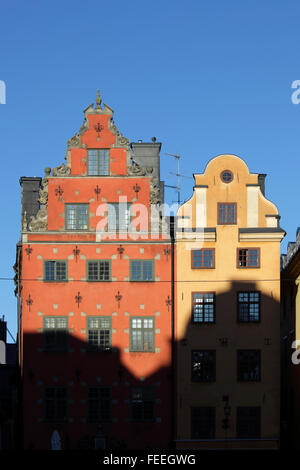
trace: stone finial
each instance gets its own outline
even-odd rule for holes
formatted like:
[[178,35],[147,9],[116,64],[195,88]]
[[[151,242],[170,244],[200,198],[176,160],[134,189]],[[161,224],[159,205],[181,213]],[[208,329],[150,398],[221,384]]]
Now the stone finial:
[[27,214],[25,210],[22,223],[22,230],[25,231],[27,230]]
[[96,109],[100,109],[100,105],[102,100],[100,97],[100,92],[98,88],[97,92],[96,103]]

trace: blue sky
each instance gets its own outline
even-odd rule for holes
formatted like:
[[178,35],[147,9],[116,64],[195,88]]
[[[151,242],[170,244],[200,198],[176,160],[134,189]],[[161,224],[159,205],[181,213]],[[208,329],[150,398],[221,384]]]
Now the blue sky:
[[[288,232],[281,249],[284,253],[288,241],[293,241],[300,218],[297,210],[300,193],[299,175],[300,125],[300,106],[292,103],[292,81],[300,79],[300,3],[295,0],[193,1],[92,1],[18,1],[2,2],[0,36],[0,79],[6,83],[6,104],[0,104],[0,150],[2,169],[0,206],[2,215],[0,278],[14,277],[15,248],[20,232],[20,194],[19,177],[24,176],[43,176],[45,166],[53,167],[63,163],[67,139],[77,132],[82,123],[84,109],[94,101],[99,87],[104,102],[115,110],[114,119],[120,131],[132,141],[150,141],[154,135],[162,144],[162,177],[168,185],[175,185],[176,161],[163,153],[181,154],[181,172],[188,176],[203,171],[208,160],[221,153],[233,153],[243,158],[252,172],[267,173],[266,196],[276,204],[281,215],[281,226]],[[5,315],[11,333],[16,336],[16,304],[13,281],[1,280],[0,285],[0,313]],[[186,199],[191,195],[193,180],[183,177],[181,198]],[[174,189],[166,189],[167,202],[177,201]]]

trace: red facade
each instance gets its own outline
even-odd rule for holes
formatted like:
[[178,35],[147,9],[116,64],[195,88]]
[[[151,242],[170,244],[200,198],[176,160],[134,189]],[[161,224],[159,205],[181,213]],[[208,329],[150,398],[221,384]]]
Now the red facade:
[[91,106],[85,110],[85,120],[79,132],[68,141],[66,163],[51,170],[46,168],[44,178],[21,178],[22,194],[22,236],[18,246],[20,350],[23,392],[23,427],[24,449],[50,449],[53,432],[58,431],[62,449],[93,448],[100,423],[107,449],[122,448],[132,449],[167,448],[172,438],[171,408],[172,404],[172,248],[169,236],[160,233],[150,216],[150,205],[157,207],[163,200],[163,187],[159,174],[159,158],[160,144],[155,142],[130,144],[117,129],[112,119],[113,111],[98,98],[95,107]]

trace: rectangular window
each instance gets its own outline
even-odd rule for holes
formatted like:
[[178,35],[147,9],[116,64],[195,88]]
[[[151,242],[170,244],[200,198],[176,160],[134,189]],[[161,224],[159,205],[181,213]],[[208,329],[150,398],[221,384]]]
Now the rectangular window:
[[199,293],[201,292],[192,293],[192,317],[193,323],[215,323],[215,293],[207,292]]
[[124,202],[117,203],[113,203],[109,202],[111,203],[107,203],[107,218],[108,224],[107,228],[108,232],[113,232],[117,231],[126,232],[128,231],[131,219],[131,209],[132,203],[122,203]]
[[244,439],[251,439],[260,438],[261,416],[261,407],[237,407],[237,438]]
[[214,268],[215,266],[215,251],[212,247],[211,249],[192,250],[191,254],[192,258],[192,268]]
[[65,228],[68,230],[88,230],[89,226],[89,204],[65,204]]
[[68,346],[68,317],[48,316],[43,318],[43,347],[45,351],[63,351],[67,350]]
[[94,260],[92,261],[88,260],[87,263],[87,280],[90,281],[110,281],[111,279],[111,261],[109,260]]
[[145,422],[154,421],[155,417],[155,387],[143,386],[145,387],[133,387],[131,390],[131,417],[132,421],[139,422]]
[[260,249],[258,248],[246,248],[240,249],[241,248],[237,249],[237,267],[240,268],[256,268],[260,267]]
[[88,403],[87,418],[89,422],[103,422],[111,421],[111,410],[112,404],[111,393],[111,389],[108,387],[90,387],[88,390]]
[[246,323],[255,322],[260,322],[260,292],[256,291],[248,292],[238,292],[238,321]]
[[238,381],[247,382],[255,382],[261,380],[261,354],[260,350],[238,350],[237,353],[237,375]]
[[111,317],[104,316],[102,317],[87,317],[87,342],[89,351],[111,351],[111,342],[112,324]]
[[109,162],[110,164],[109,155],[109,149],[89,149],[87,152],[87,175],[109,175],[110,173]]
[[222,225],[231,224],[236,224],[237,222],[237,204],[235,203],[218,203],[218,224]]
[[145,352],[155,352],[155,324],[154,317],[131,317],[130,320],[130,351]]
[[154,281],[154,261],[152,260],[131,260],[130,263],[130,281]]
[[67,261],[49,260],[48,261],[44,261],[44,280],[47,281],[55,281],[57,282],[62,281],[66,281],[67,279]]
[[212,382],[216,380],[216,350],[192,350],[192,382]]
[[215,428],[216,414],[215,407],[191,407],[191,439],[215,439]]
[[47,387],[44,391],[44,417],[45,421],[58,422],[67,421],[67,401],[68,399],[67,388],[63,387]]

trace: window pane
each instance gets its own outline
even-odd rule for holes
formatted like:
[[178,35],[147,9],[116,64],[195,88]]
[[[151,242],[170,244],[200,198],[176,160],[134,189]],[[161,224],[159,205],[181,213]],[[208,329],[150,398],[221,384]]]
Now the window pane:
[[109,150],[107,149],[92,149],[88,150],[88,160],[87,169],[88,175],[109,175]]
[[254,250],[250,249],[249,252],[249,266],[258,266],[258,250],[256,249]]
[[132,351],[154,351],[154,318],[131,318],[131,324],[130,322],[131,327],[130,332],[130,346]]
[[110,280],[110,262],[108,261],[99,261],[99,280],[101,281]]
[[198,407],[191,409],[191,439],[215,439],[215,407]]
[[88,209],[87,205],[84,205],[82,204],[77,206],[78,212],[77,228],[80,229],[87,229],[88,227]]
[[65,421],[67,417],[67,390],[64,388],[56,388],[46,388],[44,394],[45,392],[45,419],[51,421]]
[[142,280],[142,265],[141,261],[132,261],[131,264],[131,279],[136,281],[138,280]]
[[239,249],[238,252],[238,266],[241,267],[259,267],[259,249]]
[[238,320],[242,322],[258,322],[260,319],[260,292],[239,292],[238,295]]
[[93,422],[102,421],[109,421],[111,418],[111,392],[110,388],[101,388],[91,387],[88,392],[88,420]]
[[102,261],[88,261],[87,268],[88,281],[106,281],[110,280],[110,261],[106,261],[100,260]]
[[88,150],[88,175],[97,175],[98,173],[98,161],[97,150]]
[[256,350],[243,350],[238,352],[238,380],[243,381],[260,381],[260,351]]
[[143,261],[143,280],[152,280],[153,278],[153,262],[151,261]]
[[116,231],[118,228],[119,224],[118,219],[119,221],[119,208],[118,204],[110,203],[108,204],[107,205],[107,217],[108,227],[108,231]]
[[203,249],[199,250],[194,250],[192,256],[193,263],[192,266],[196,268],[198,267],[201,268],[210,268],[214,266],[214,250],[212,249]]
[[260,407],[237,407],[237,437],[242,439],[243,438],[260,438],[260,413],[261,415]]
[[99,278],[98,262],[93,262],[89,261],[88,264],[88,280],[95,281],[97,281]]
[[57,281],[62,280],[66,280],[66,262],[62,262],[56,261],[56,279]]
[[55,280],[55,261],[46,261],[45,264],[45,280],[51,281],[49,280]]
[[78,229],[79,230],[84,230],[88,229],[88,204],[66,204],[66,229],[74,230]]
[[215,358],[216,358],[214,350],[208,351],[192,351],[192,381],[206,382],[215,381]]
[[133,421],[152,421],[155,417],[155,389],[152,387],[134,387],[131,391],[131,414]]
[[110,317],[99,317],[97,318],[87,318],[87,338],[88,346],[90,350],[103,351],[107,351],[111,350],[111,326],[112,326]]
[[66,208],[66,228],[69,229],[73,230],[76,229],[76,206],[74,205],[67,205]]
[[215,293],[193,293],[193,322],[196,323],[205,323],[203,322],[209,323],[215,321]]
[[99,174],[102,175],[109,175],[109,150],[99,150]]

